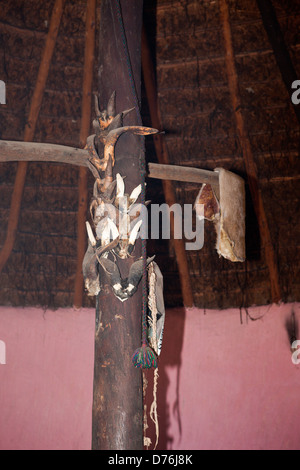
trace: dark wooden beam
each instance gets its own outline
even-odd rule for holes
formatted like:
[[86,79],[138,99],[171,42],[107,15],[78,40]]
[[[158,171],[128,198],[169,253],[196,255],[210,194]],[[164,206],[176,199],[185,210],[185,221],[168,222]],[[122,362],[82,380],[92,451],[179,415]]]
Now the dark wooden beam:
[[[87,138],[90,134],[92,109],[92,92],[94,65],[96,13],[96,0],[87,0],[86,17],[85,53],[82,98],[81,126],[80,133],[80,144],[83,148],[86,144]],[[87,240],[85,223],[86,221],[89,195],[88,192],[88,169],[82,166],[79,168],[78,183],[78,204],[77,227],[77,265],[75,277],[74,294],[74,298],[73,303],[75,308],[81,308],[83,301],[83,292],[84,286],[83,282],[82,265],[86,249]]]
[[[141,344],[142,285],[134,295],[123,303],[113,295],[110,287],[104,287],[97,300],[97,316],[95,340],[94,397],[93,401],[92,444],[93,450],[143,450],[143,421],[142,378],[141,371],[133,366],[131,359],[133,353]],[[141,35],[143,2],[139,0],[126,1],[102,0],[101,5],[99,49],[99,95],[101,108],[105,110],[112,92],[116,90],[117,113],[136,106],[136,92],[140,100],[141,76]],[[116,148],[116,160],[114,172],[125,176],[126,192],[130,191],[141,182],[140,160],[144,158],[143,138],[123,133],[118,142]],[[127,277],[130,264],[141,256],[141,244],[137,243],[131,260],[116,260],[123,277]],[[128,59],[124,51],[125,42],[122,36],[122,28],[119,5],[122,13],[133,76],[130,75]],[[131,112],[125,119],[125,125],[141,125],[139,113]],[[134,86],[130,78],[134,78]]]
[[[162,130],[162,120],[157,98],[157,92],[153,64],[147,39],[145,29],[142,30],[142,67],[144,80],[151,120],[151,125],[155,128]],[[184,306],[188,307],[192,307],[194,303],[193,298],[193,291],[184,240],[174,238],[174,213],[170,214],[170,226],[171,240],[173,244],[177,263],[181,287],[183,302]],[[164,136],[160,135],[153,136],[157,159],[161,165],[168,165],[170,162],[167,148]],[[170,178],[163,178],[163,189],[166,202],[170,207],[177,202],[174,188]]]
[[244,117],[242,112],[243,108],[239,91],[238,77],[236,68],[228,6],[227,0],[219,0],[220,14],[221,23],[222,23],[225,48],[225,58],[229,89],[236,123],[236,127],[244,158],[248,182],[252,198],[254,208],[258,222],[263,251],[264,251],[265,261],[269,270],[272,302],[279,302],[281,299],[281,293],[276,255],[273,246],[267,218],[265,211],[261,192],[258,181],[258,173],[245,123]]
[[[53,9],[48,33],[40,65],[36,83],[24,132],[24,141],[29,142],[33,140],[40,109],[49,72],[50,65],[52,58],[58,34],[59,29],[64,6],[64,0],[56,0]],[[26,177],[28,164],[28,161],[19,161],[11,201],[6,237],[4,244],[0,253],[0,272],[1,272],[9,257],[13,248],[16,236],[18,223]]]
[[[275,58],[283,80],[290,98],[294,91],[291,84],[299,78],[294,67],[279,23],[277,17],[276,12],[271,0],[256,0],[260,11],[263,23],[265,29],[274,53]],[[300,124],[300,109],[299,105],[296,105],[291,102],[295,113]]]

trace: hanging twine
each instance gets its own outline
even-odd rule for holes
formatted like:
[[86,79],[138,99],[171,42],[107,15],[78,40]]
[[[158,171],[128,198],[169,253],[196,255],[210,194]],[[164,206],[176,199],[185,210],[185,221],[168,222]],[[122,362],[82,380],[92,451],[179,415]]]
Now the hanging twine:
[[156,302],[156,276],[153,261],[148,268],[148,281],[149,285],[148,304],[148,309],[150,313],[148,317],[149,328],[151,332],[151,335],[149,339],[150,346],[152,347],[156,354],[158,354],[157,328],[157,316],[158,312]]
[[[147,290],[147,260],[146,239],[142,239],[142,252],[143,266],[142,289],[142,345],[133,353],[132,361],[135,367],[140,368],[146,368],[157,367],[157,358],[155,353],[149,346],[147,340],[147,299],[148,295]],[[119,26],[124,53],[126,60],[127,67],[131,90],[139,123],[141,126],[142,120],[140,112],[140,107],[138,99],[130,57],[128,47],[122,14],[120,0],[115,0],[114,4],[116,10],[116,14]],[[140,160],[140,165],[141,185],[142,189],[141,194],[141,203],[145,206],[146,196],[146,187],[145,183],[146,165],[144,154],[141,153]]]
[[154,424],[155,425],[156,439],[155,445],[153,450],[155,450],[157,446],[159,438],[159,425],[157,407],[157,395],[158,381],[159,375],[158,376],[158,371],[157,367],[154,371],[154,375],[153,396],[153,401],[150,408],[150,417]]
[[[148,327],[147,322],[148,295],[147,282],[147,268],[146,255],[147,257],[146,248],[146,240],[142,238],[142,246],[143,268],[143,273],[142,286],[143,292],[142,296],[143,301],[142,308],[142,346],[136,350],[132,358],[133,363],[135,367],[142,368],[157,368],[157,358],[156,354],[153,349],[149,346],[147,338],[147,331]],[[146,203],[145,202],[145,185],[144,180],[145,176],[145,172],[141,168],[141,176],[143,183],[142,200],[142,204]]]

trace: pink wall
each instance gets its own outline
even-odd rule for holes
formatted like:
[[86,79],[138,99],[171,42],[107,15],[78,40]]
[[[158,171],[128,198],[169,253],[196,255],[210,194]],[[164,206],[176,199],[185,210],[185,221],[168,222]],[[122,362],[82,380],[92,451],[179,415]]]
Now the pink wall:
[[[168,311],[168,322],[165,337],[165,347],[162,352],[158,393],[158,414],[161,420],[159,449],[300,449],[300,366],[292,363],[285,323],[293,309],[297,319],[300,315],[300,304],[272,306],[249,309],[249,315],[260,320],[251,321],[244,311],[241,317],[239,309],[223,311],[201,311],[194,309],[188,310],[184,316],[181,310]],[[148,390],[152,395],[150,386]]]
[[[212,311],[175,309],[167,312],[164,343],[159,368],[158,409],[160,420],[160,437],[158,449],[300,449],[300,366],[292,363],[285,323],[294,310],[297,319],[300,314],[300,304],[249,308],[249,314],[259,320],[251,321],[244,311],[240,314],[240,310]],[[38,309],[18,309],[1,307],[0,312],[0,340],[6,344],[6,364],[0,364],[0,449],[89,449],[91,440],[94,314],[93,310],[75,311],[71,309],[44,312]],[[151,402],[152,389],[149,383],[147,400]]]
[[75,311],[71,309],[44,312],[39,309],[18,309],[1,307],[0,312],[0,339],[6,343],[6,365],[0,365],[0,449],[33,449],[89,449],[91,440],[91,417],[92,401],[94,313],[90,310]]

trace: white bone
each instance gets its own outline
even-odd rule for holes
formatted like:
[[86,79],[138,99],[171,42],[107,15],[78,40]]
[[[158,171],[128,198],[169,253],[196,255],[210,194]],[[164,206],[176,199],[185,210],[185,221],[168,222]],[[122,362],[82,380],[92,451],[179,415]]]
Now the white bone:
[[130,219],[128,215],[126,214],[122,214],[119,220],[119,229],[120,239],[128,239],[128,233],[130,229]]
[[129,238],[129,243],[130,245],[134,245],[135,242],[138,234],[138,232],[141,226],[143,221],[141,219],[140,221],[136,223],[136,224],[133,228]]
[[113,288],[117,291],[122,290],[122,285],[119,283],[117,283],[113,285]]
[[124,196],[125,190],[125,186],[124,181],[120,174],[118,173],[116,176],[117,185],[116,194],[116,198],[119,198]]
[[101,246],[104,246],[110,243],[110,230],[108,224],[108,219],[102,219],[102,221],[98,224],[96,229],[97,235],[100,239],[101,237]]
[[105,204],[102,200],[101,202],[97,207],[95,213],[95,217],[103,217],[105,212]]
[[86,225],[88,237],[92,246],[96,246],[96,240],[91,227],[88,221],[86,221]]
[[132,204],[136,201],[140,194],[141,194],[142,186],[140,183],[132,192],[129,197],[131,205]]
[[108,218],[108,220],[109,234],[110,232],[112,236],[112,240],[114,240],[119,237],[119,232],[116,225],[115,224],[112,220]]
[[115,224],[109,217],[105,217],[97,224],[96,231],[98,238],[101,239],[101,246],[104,246],[110,243],[111,240],[114,240],[119,237],[119,233],[117,228]]

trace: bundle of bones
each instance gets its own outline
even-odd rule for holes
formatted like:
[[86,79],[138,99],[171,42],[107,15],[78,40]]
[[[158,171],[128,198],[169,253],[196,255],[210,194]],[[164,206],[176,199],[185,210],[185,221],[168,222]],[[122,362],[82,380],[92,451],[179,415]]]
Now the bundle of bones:
[[[100,112],[98,97],[95,98],[95,104],[96,118],[93,122],[95,133],[88,138],[86,147],[89,152],[89,160],[88,165],[95,178],[93,196],[90,206],[90,212],[92,223],[86,222],[88,235],[88,247],[83,262],[83,273],[85,285],[88,295],[94,296],[99,294],[101,287],[101,277],[99,273],[100,268],[109,282],[115,296],[122,302],[132,296],[136,291],[143,274],[143,259],[137,259],[131,266],[127,278],[122,279],[116,260],[125,259],[132,256],[137,237],[142,224],[141,215],[141,204],[136,204],[142,190],[142,184],[138,185],[130,194],[126,194],[124,178],[118,173],[113,179],[113,169],[115,161],[115,145],[118,139],[123,133],[128,132],[140,135],[147,135],[157,133],[156,129],[140,126],[123,126],[123,119],[132,109],[116,114],[116,97],[114,92],[110,99],[106,110]],[[154,257],[147,259],[147,266],[153,261]]]

